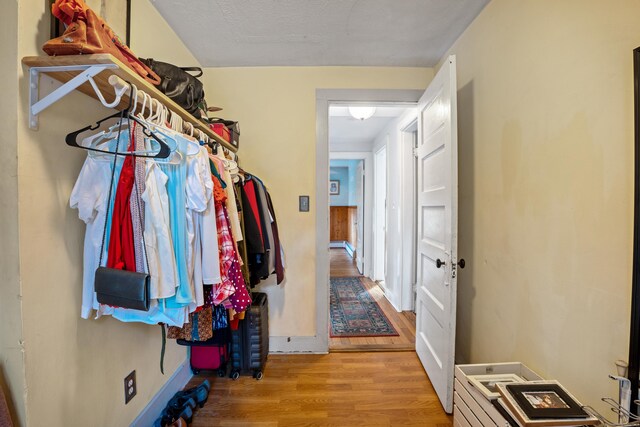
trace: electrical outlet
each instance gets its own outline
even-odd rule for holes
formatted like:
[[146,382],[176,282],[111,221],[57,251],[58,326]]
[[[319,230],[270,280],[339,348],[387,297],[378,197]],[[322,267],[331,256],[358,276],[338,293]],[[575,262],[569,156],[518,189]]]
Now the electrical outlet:
[[125,404],[128,404],[131,399],[135,396],[137,392],[136,379],[136,371],[134,370],[124,379],[125,399]]

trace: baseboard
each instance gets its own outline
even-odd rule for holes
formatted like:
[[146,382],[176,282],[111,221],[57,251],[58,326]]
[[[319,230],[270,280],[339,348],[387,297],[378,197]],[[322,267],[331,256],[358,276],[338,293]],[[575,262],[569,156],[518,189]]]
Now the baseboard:
[[402,310],[401,306],[398,301],[395,300],[395,298],[388,298],[389,301],[393,307],[397,312],[402,312]]
[[296,353],[303,353],[324,354],[328,353],[328,334],[324,338],[315,336],[296,336],[292,337],[280,336],[270,336],[269,349],[270,353],[283,353],[287,354]]
[[189,363],[188,357],[176,370],[169,380],[167,381],[144,409],[130,425],[132,427],[147,427],[152,426],[154,422],[165,407],[167,403],[176,392],[182,390],[193,376]]
[[355,256],[354,255],[354,249],[350,243],[348,242],[344,242],[344,247],[351,257]]
[[353,257],[355,248],[348,242],[346,241],[333,241],[329,243],[329,248],[336,249],[345,249],[350,256]]

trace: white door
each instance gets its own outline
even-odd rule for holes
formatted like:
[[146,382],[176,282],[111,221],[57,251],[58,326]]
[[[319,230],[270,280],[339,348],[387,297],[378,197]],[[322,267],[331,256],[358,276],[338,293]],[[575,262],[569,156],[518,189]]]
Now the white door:
[[360,160],[357,165],[355,181],[356,187],[357,222],[356,225],[356,266],[360,274],[363,274],[364,270],[364,245],[363,241],[364,227],[364,188],[365,184],[364,177],[364,161]]
[[375,183],[375,220],[374,241],[375,245],[374,252],[374,280],[379,281],[384,281],[386,273],[386,208],[387,186],[386,172],[387,168],[386,155],[386,147],[382,147],[379,151],[375,153],[375,173],[374,177]]
[[416,351],[435,389],[446,412],[451,414],[453,407],[453,393],[456,315],[457,259],[457,146],[456,79],[455,56],[449,56],[418,103],[418,130],[417,167],[418,196],[417,213],[418,225],[417,252]]

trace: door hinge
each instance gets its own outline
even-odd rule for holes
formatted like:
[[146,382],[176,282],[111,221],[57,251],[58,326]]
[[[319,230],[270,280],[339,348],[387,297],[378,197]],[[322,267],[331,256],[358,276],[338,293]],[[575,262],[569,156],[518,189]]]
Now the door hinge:
[[413,156],[416,158],[418,158],[418,150],[417,148],[413,148]]

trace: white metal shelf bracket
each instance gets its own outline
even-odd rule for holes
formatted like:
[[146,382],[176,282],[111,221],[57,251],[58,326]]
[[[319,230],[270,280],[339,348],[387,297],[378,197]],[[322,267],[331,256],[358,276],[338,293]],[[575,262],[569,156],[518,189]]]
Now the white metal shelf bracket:
[[[104,70],[118,68],[117,64],[100,64],[98,65],[81,65],[32,67],[29,74],[30,84],[29,88],[30,94],[29,119],[29,128],[36,130],[38,129],[38,115],[44,110],[61,99],[68,94],[89,80],[95,91],[97,87],[92,78]],[[39,100],[39,77],[41,72],[64,72],[66,71],[81,71],[79,74],[43,98]],[[102,101],[102,96],[98,89],[97,92]]]

